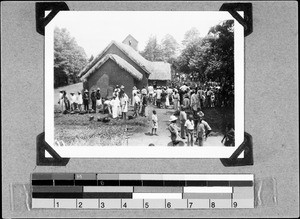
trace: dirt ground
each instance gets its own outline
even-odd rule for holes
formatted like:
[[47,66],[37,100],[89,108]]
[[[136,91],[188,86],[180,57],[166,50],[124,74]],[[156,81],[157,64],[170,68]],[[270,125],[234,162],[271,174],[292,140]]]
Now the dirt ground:
[[[176,112],[173,108],[163,109],[159,109],[155,106],[149,104],[147,118],[141,117],[131,120],[124,121],[111,119],[109,123],[105,124],[95,121],[99,118],[107,117],[109,115],[98,113],[94,114],[76,115],[78,114],[70,115],[55,114],[55,134],[56,140],[63,140],[66,145],[96,145],[102,145],[147,146],[150,144],[157,146],[172,146],[169,130],[167,128],[169,124],[169,117]],[[227,123],[234,123],[234,113],[232,109],[224,108],[210,108],[208,109],[203,109],[205,116],[204,120],[208,122],[212,129],[212,132],[202,146],[224,146],[221,142],[225,128]],[[60,89],[65,90],[68,92],[82,90],[82,83],[71,85],[59,89],[55,89],[54,98],[55,109],[59,109],[57,103],[57,99]],[[158,117],[158,126],[157,135],[151,135],[151,118],[153,109],[156,110]],[[180,142],[177,146],[187,146],[187,140],[179,138]],[[132,107],[131,106],[129,109],[128,115],[133,115]],[[126,126],[130,128],[127,133],[123,132]],[[89,116],[94,116],[93,120],[89,122]],[[193,146],[198,146],[195,142]],[[179,121],[178,126],[180,127]]]
[[[148,120],[151,121],[152,111],[154,109],[156,110],[158,118],[158,126],[157,135],[151,135],[151,126],[149,126],[149,130],[144,133],[130,133],[129,135],[128,146],[149,146],[149,144],[154,144],[154,146],[172,146],[172,144],[170,136],[170,132],[167,128],[170,123],[169,120],[170,116],[176,111],[172,109],[159,109],[152,105],[148,107],[149,116],[148,114]],[[212,126],[214,136],[209,136],[205,142],[203,146],[223,146],[221,141],[224,135],[214,130]],[[187,140],[179,138],[180,144],[179,142],[178,146],[187,146]],[[198,146],[195,142],[193,146]],[[178,121],[178,128],[180,125]]]

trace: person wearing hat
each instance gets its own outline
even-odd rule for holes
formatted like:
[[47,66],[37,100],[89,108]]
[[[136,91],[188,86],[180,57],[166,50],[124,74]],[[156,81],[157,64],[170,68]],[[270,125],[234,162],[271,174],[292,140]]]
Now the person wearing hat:
[[82,95],[80,91],[78,91],[77,100],[78,107],[79,111],[82,111],[82,107],[83,101]]
[[169,132],[170,130],[171,136],[171,140],[174,147],[176,145],[180,142],[177,140],[179,135],[178,133],[180,129],[176,124],[177,118],[176,116],[172,115],[171,114],[169,121],[170,121],[170,125],[168,127]]
[[193,115],[189,115],[188,120],[186,120],[185,125],[184,125],[186,129],[187,142],[187,146],[193,146],[194,136],[194,122],[193,118],[194,119]]
[[84,110],[88,112],[89,110],[89,93],[87,89],[84,91],[83,98]]
[[197,130],[197,136],[198,144],[199,146],[203,146],[203,142],[207,137],[209,133],[210,133],[212,129],[211,128],[207,122],[203,120],[204,114],[201,110],[198,114],[197,113],[199,119],[198,122],[196,132]]
[[102,105],[102,100],[100,90],[100,88],[97,88],[96,95],[96,106],[99,110],[100,113],[100,109]]

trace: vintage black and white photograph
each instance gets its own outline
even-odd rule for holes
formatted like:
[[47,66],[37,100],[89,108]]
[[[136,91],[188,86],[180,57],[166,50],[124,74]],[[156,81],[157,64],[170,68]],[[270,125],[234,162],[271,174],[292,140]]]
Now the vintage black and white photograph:
[[82,147],[89,155],[82,156],[92,157],[99,153],[103,156],[138,157],[227,157],[242,143],[244,130],[244,71],[243,27],[227,12],[173,11],[60,11],[46,28],[45,53],[45,115],[46,139],[50,145],[63,151],[76,150],[76,156],[80,156]]

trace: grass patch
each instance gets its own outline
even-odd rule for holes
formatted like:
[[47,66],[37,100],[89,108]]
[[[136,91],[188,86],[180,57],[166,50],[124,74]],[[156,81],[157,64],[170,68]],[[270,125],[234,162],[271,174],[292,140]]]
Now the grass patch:
[[[54,119],[55,129],[55,140],[59,141],[63,141],[66,146],[126,146],[126,127],[130,128],[130,132],[136,133],[143,132],[148,128],[150,124],[148,118],[140,117],[130,120],[115,119],[111,119],[109,123],[98,122],[97,119],[98,118],[108,117],[104,114],[86,114],[82,115],[78,114],[67,114],[55,113]],[[94,116],[94,120],[89,121],[89,116]]]

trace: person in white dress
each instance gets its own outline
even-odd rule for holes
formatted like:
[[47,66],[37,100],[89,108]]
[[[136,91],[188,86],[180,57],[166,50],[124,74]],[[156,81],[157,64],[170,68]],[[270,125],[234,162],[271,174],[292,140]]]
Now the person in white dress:
[[112,100],[110,102],[111,107],[112,111],[112,118],[117,118],[118,116],[118,112],[120,104],[119,98],[118,98],[114,96]]
[[170,105],[170,100],[169,102],[170,94],[168,91],[169,88],[167,86],[166,93],[167,94],[166,97],[165,107],[168,108]]
[[122,93],[122,95],[120,99],[122,114],[123,119],[126,120],[126,115],[128,111],[128,97],[126,93],[124,93],[126,92]]
[[177,89],[174,89],[174,92],[172,96],[174,106],[174,110],[176,110],[176,112],[179,108],[180,98],[180,96]]

